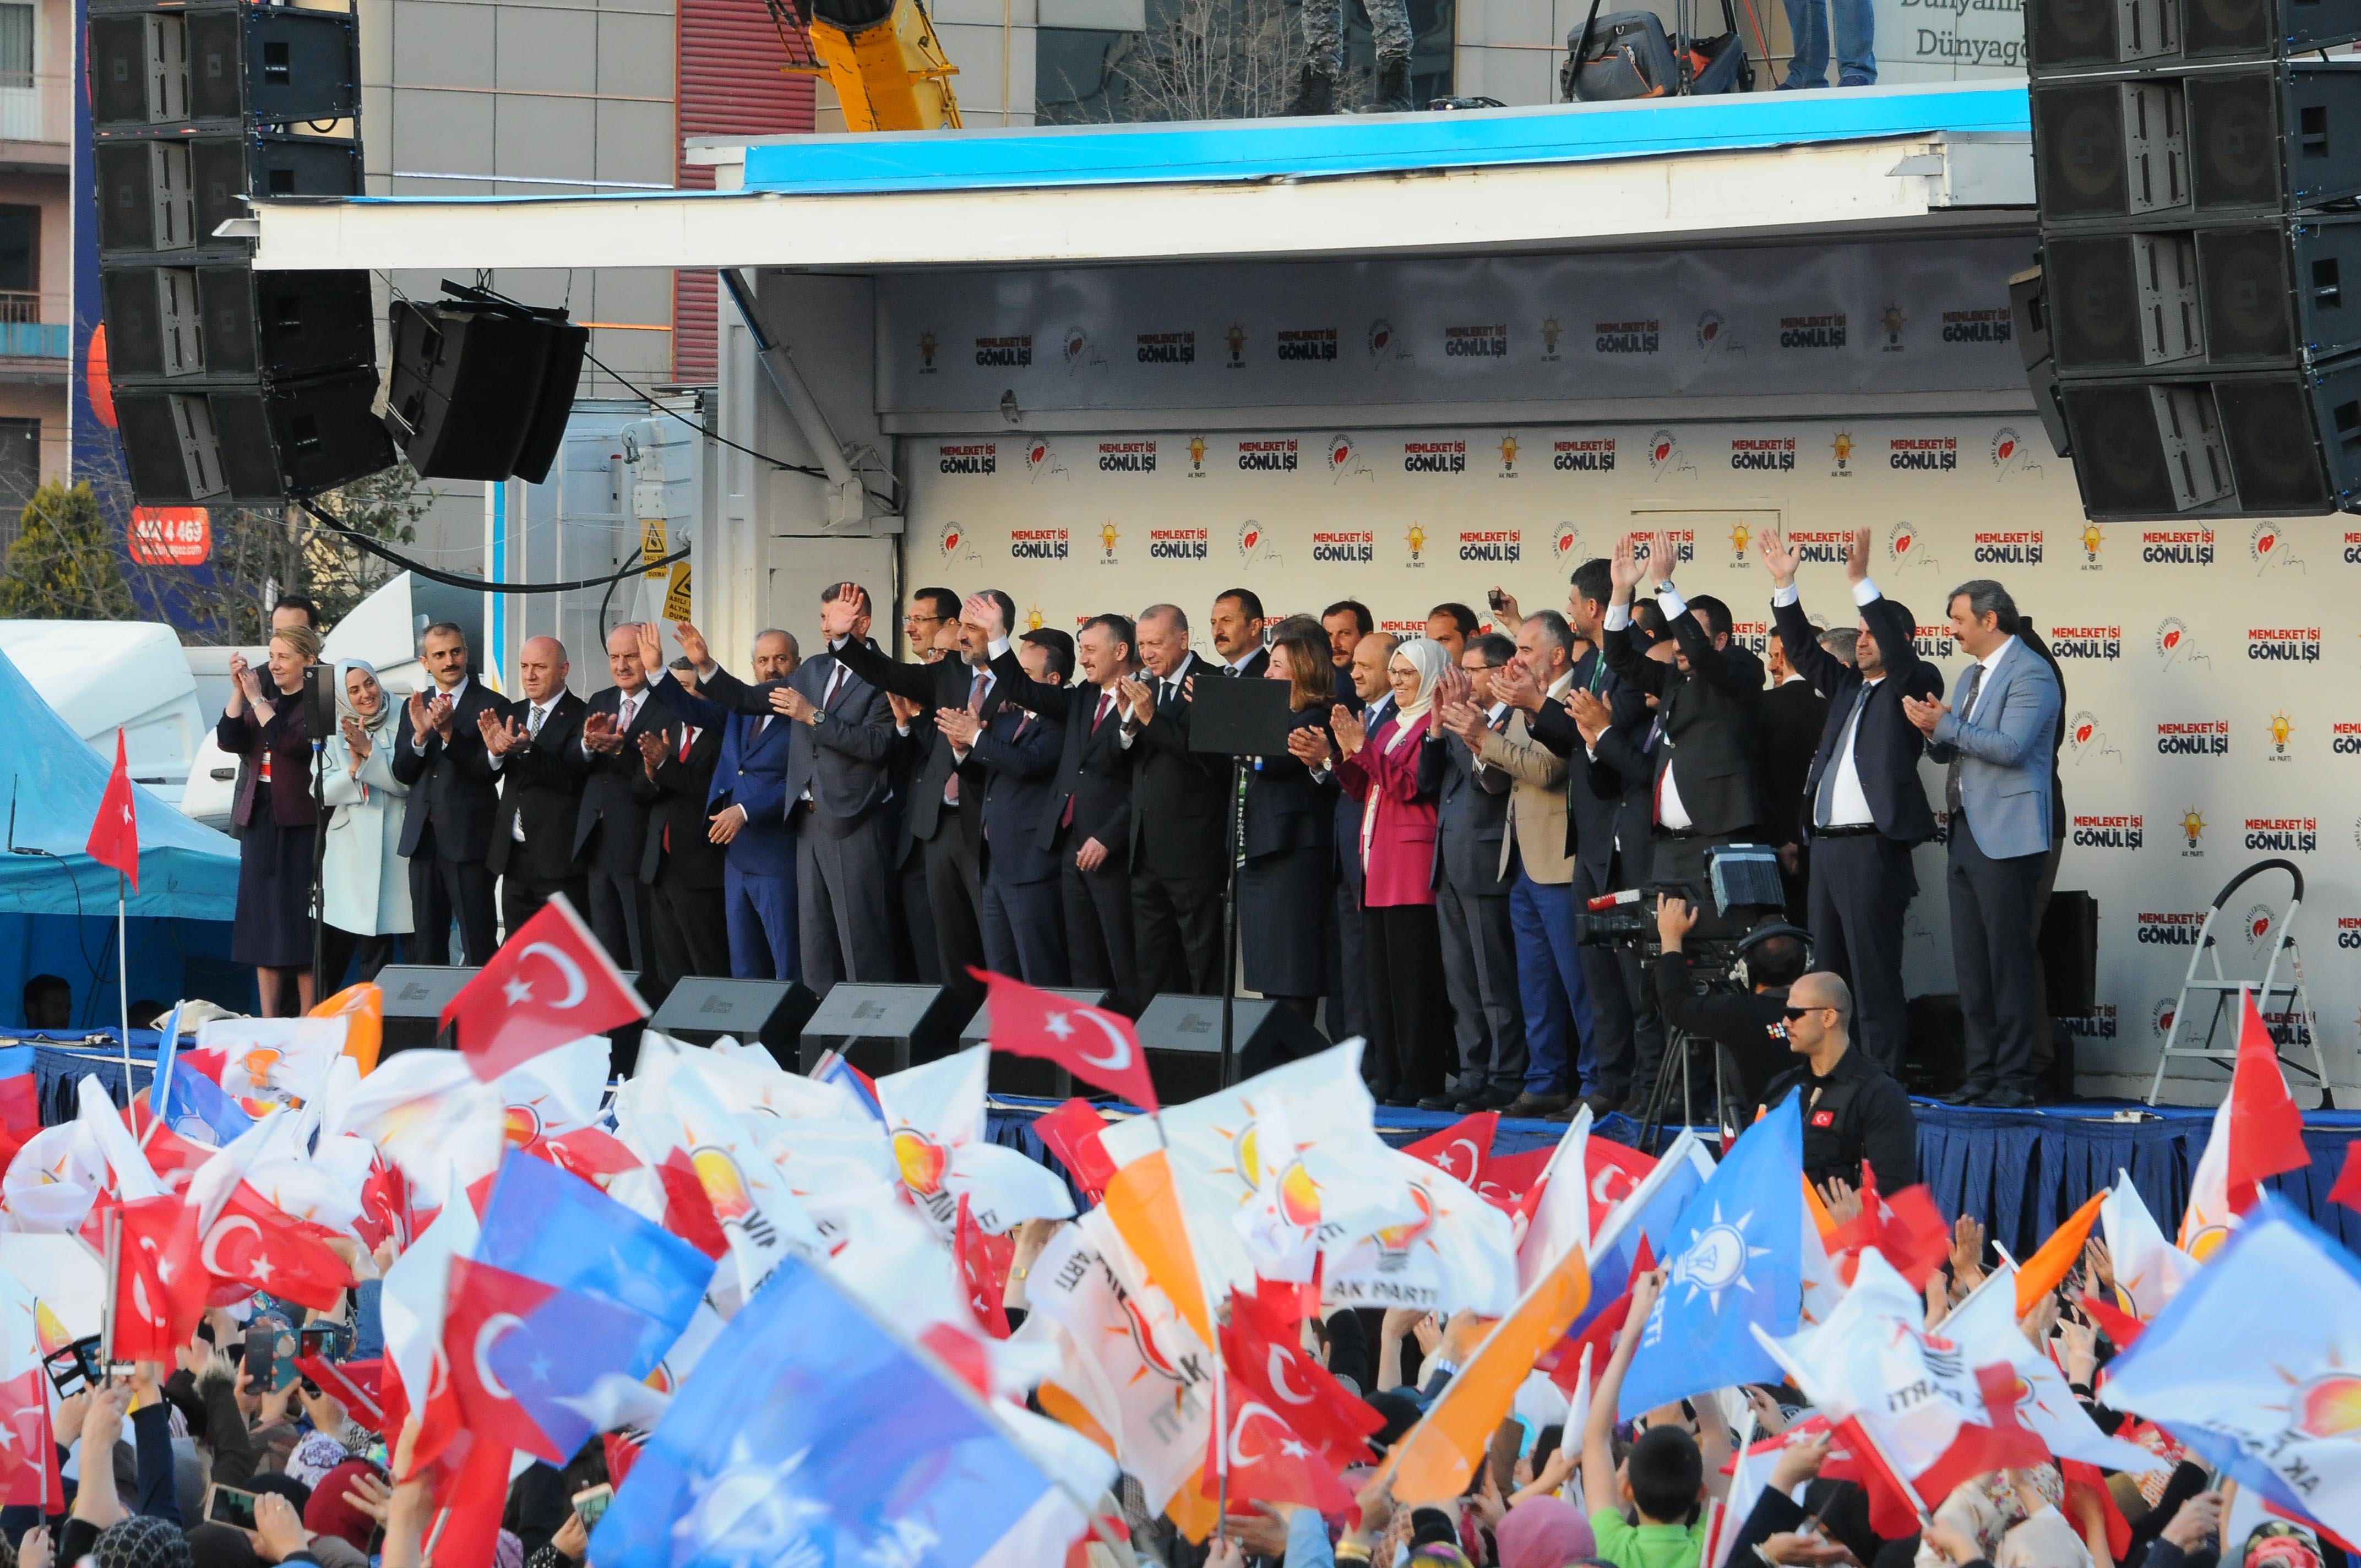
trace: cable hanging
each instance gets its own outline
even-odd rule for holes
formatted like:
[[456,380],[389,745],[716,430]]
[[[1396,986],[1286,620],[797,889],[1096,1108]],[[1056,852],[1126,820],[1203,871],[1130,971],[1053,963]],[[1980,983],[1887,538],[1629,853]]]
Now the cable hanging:
[[295,503],[329,532],[411,573],[447,586],[483,593],[555,593],[609,586],[627,578],[651,573],[689,558],[692,546],[686,544],[668,555],[642,564],[637,561],[606,576],[562,583],[513,584],[446,573],[412,561],[340,521],[307,497]]

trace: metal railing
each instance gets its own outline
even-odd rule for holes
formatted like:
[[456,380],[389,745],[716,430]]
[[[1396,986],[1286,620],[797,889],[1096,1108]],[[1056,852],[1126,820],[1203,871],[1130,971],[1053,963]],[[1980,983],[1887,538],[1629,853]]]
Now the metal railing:
[[0,291],[0,358],[65,358],[71,355],[71,327],[62,321],[44,321],[43,317],[61,317],[67,314],[65,297],[29,291]]

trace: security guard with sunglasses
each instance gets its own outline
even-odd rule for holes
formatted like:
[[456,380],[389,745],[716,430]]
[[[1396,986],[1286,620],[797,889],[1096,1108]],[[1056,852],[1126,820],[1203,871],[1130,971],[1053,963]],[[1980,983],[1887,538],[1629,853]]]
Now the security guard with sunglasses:
[[1858,1186],[1864,1159],[1872,1167],[1881,1193],[1894,1193],[1918,1179],[1915,1115],[1905,1091],[1864,1051],[1852,1048],[1850,1035],[1853,1002],[1844,980],[1832,972],[1814,971],[1796,979],[1785,996],[1782,1018],[1790,1050],[1803,1060],[1770,1081],[1761,1098],[1763,1110],[1776,1106],[1793,1091],[1802,1091],[1804,1174],[1816,1187],[1835,1177]]

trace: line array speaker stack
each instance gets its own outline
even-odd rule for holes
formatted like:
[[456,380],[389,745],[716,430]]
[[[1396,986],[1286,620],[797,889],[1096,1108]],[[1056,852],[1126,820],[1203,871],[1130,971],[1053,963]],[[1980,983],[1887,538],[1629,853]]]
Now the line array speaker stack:
[[2342,274],[2350,266],[2361,289],[2361,61],[2295,58],[2361,38],[2361,0],[2027,0],[2026,19],[2043,298],[2016,307],[2046,319],[2048,365],[2026,358],[2046,416],[2062,415],[2087,515],[2099,520],[2322,514],[2355,507],[2361,486],[2361,294],[2345,299]]
[[152,0],[92,0],[88,34],[103,312],[111,390],[136,500],[145,504],[283,503],[386,467],[395,455],[372,407],[379,390],[368,272],[264,272],[254,269],[252,239],[221,233],[223,224],[247,216],[247,197],[343,197],[362,193],[360,148],[354,132],[359,107],[356,21],[348,13],[241,4],[159,4]]

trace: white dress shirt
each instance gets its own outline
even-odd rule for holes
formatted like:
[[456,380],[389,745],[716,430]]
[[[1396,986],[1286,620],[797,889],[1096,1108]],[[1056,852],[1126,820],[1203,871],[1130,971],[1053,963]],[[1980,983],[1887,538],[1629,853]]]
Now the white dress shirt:
[[[1169,692],[1177,696],[1191,674],[1192,666],[1202,662],[1191,652],[1186,654],[1169,679],[1154,675],[1152,672],[1143,670],[1142,674],[1158,689],[1159,701],[1164,700],[1164,694]],[[1125,728],[1118,732],[1117,740],[1120,747],[1128,751],[1136,738],[1129,727],[1134,723],[1134,709],[1127,705],[1118,709],[1118,717]]]
[[[546,702],[530,702],[527,721],[528,737],[534,735],[547,721],[559,697],[553,697]],[[526,841],[521,809],[512,821],[512,840],[521,843]],[[495,755],[489,759],[490,767],[497,772],[505,762],[505,757]]]

